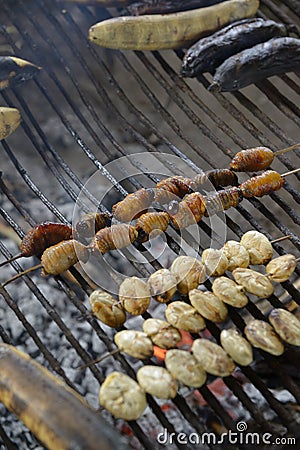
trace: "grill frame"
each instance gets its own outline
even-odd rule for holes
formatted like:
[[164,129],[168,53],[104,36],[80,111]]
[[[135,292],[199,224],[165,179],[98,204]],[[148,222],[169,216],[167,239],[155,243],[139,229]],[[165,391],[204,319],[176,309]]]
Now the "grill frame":
[[[81,137],[49,93],[50,83],[54,83],[60,94],[64,98],[103,154],[107,153],[110,157],[127,154],[126,150],[109,131],[80,87],[80,83],[55,44],[35,19],[30,19],[30,7],[25,9],[24,2],[17,0],[18,8],[14,12],[3,3],[5,13],[18,30],[30,52],[35,48],[34,41],[25,29],[20,29],[19,18],[20,12],[46,43],[56,57],[79,96],[81,104],[74,102],[53,69],[46,62],[45,69],[48,78],[46,84],[38,78],[32,81],[59,118],[70,135],[96,168],[113,181],[116,189],[123,196],[128,192],[107,173],[101,161]],[[227,135],[236,146],[246,148],[250,144],[225,123],[221,115],[217,116],[192,89],[190,83],[180,79],[163,53],[154,52],[150,55],[135,51],[135,57],[140,63],[162,86],[168,96],[210,142],[229,158],[233,155],[219,135]],[[76,47],[72,49],[73,54],[88,76],[105,104],[127,132],[148,152],[158,151],[118,110],[117,106],[110,103],[108,94],[96,79],[90,68],[91,62],[96,62],[101,68],[121,102],[160,139],[168,150],[183,159],[194,170],[200,172],[198,166],[157,129],[147,116],[136,107],[105,64],[99,51],[86,42],[90,58],[88,63]],[[77,198],[78,192],[84,184],[53,147],[24,98],[21,88],[12,92],[4,91],[0,93],[6,103],[19,105],[24,119],[22,125],[23,131],[53,175],[74,202]],[[243,93],[237,92],[229,95],[211,94],[222,108],[229,112],[259,144],[274,147],[278,138],[283,145],[291,145],[295,142],[281,129]],[[131,58],[121,53],[115,53],[116,57],[127,73],[131,73],[139,87],[173,132],[200,158],[201,148],[188,137],[180,125],[134,68]],[[84,33],[80,30],[73,17],[74,11],[78,11],[86,21],[98,21],[90,9],[82,5],[63,13],[56,12],[58,19],[49,11],[47,2],[40,1],[37,8],[41,17],[48,12],[48,21],[57,31],[68,47],[73,43],[61,26],[61,20],[68,30],[73,30],[79,39],[84,39]],[[0,286],[0,291],[8,307],[12,309],[51,368],[71,386],[78,389],[62,369],[59,362],[50,352],[7,291]],[[28,287],[58,326],[84,363],[89,363],[91,358],[56,311],[29,276],[23,278]],[[299,436],[296,424],[286,408],[281,405],[252,368],[246,368],[243,372],[253,384],[257,387],[291,434]],[[2,147],[29,189],[61,221],[67,223],[66,219],[53,202],[44,195],[15,155],[9,143],[2,141]],[[88,312],[81,299],[66,280],[58,277],[57,284],[109,350],[114,348],[110,339],[97,322]],[[298,108],[284,95],[277,92],[273,81],[265,81],[257,85],[260,91],[272,100],[276,99],[276,105],[294,124],[299,125],[300,116]],[[250,412],[258,427],[269,432],[276,432],[233,377],[225,377],[225,383]],[[291,242],[295,251],[300,250],[300,239],[264,205],[264,201],[255,199],[249,202],[283,233],[291,235]],[[235,429],[235,423],[208,387],[204,386],[200,392],[228,429]],[[181,394],[173,402],[178,410],[199,434],[205,431]],[[270,0],[263,0],[259,16],[273,17],[293,25],[293,20]],[[264,354],[264,358],[279,373],[283,385],[300,400],[300,391],[289,375],[285,374],[275,358]],[[6,181],[0,179],[0,186],[3,193],[29,225],[33,226],[35,222],[8,187]],[[274,237],[259,224],[259,220],[242,205],[236,208],[240,216],[256,229],[265,233],[270,240]],[[150,407],[162,425],[172,432],[176,430],[155,400],[148,396]],[[281,198],[281,194],[271,194],[271,199],[298,225],[300,220],[299,215]],[[82,104],[87,109],[113,148],[104,145],[80,110]],[[138,422],[129,424],[135,435],[146,449],[153,447]],[[190,101],[219,126],[217,131],[212,132],[205,121],[200,118],[189,105]],[[1,207],[0,213],[6,222],[22,237],[24,233],[15,220]],[[244,231],[228,214],[227,225],[236,236],[240,237]],[[287,182],[285,188],[296,204],[300,203],[300,195],[292,183]],[[284,282],[283,286],[299,305],[300,295],[291,282]],[[134,373],[125,357],[116,354],[116,359],[127,373],[134,377]],[[296,82],[288,74],[280,78],[296,93],[300,94]],[[234,324],[242,328],[244,319],[231,307],[230,316]],[[244,114],[244,110],[260,120],[260,125],[268,130],[266,134]],[[295,167],[288,157],[281,155],[278,159],[287,169],[291,170]],[[96,366],[91,366],[92,375],[101,383],[104,376]],[[250,303],[248,308],[255,318],[262,318],[257,307]],[[202,154],[201,159],[210,167],[214,168],[215,164],[207,154]],[[7,332],[0,326],[0,336],[3,342],[11,343]],[[219,329],[213,324],[209,324],[208,329],[218,341]],[[130,178],[131,190],[141,187],[140,181]],[[82,297],[91,290],[81,278]],[[285,253],[285,248],[279,243],[273,246],[279,255]],[[5,246],[0,242],[0,251],[6,257],[12,256]],[[8,33],[3,29],[4,35],[16,52],[16,46]],[[201,76],[198,80],[201,86],[208,87],[207,77]],[[283,2],[287,7],[296,10],[296,3],[291,0]],[[269,302],[277,308],[280,300],[274,295]],[[200,225],[202,232],[209,234],[209,228],[205,223]],[[13,262],[12,267],[18,271],[22,270],[19,262]],[[64,2],[56,2],[59,11],[63,10]],[[187,100],[178,95],[179,88],[186,96]],[[72,270],[73,275],[80,277],[76,270]],[[176,52],[178,57],[182,57],[182,52]],[[291,358],[297,353],[291,350]],[[294,176],[299,182],[300,174]],[[268,133],[273,133],[271,139]]]

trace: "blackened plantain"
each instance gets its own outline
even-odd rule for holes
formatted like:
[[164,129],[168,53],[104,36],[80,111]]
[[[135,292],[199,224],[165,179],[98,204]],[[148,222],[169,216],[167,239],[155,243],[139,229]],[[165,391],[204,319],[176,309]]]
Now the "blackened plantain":
[[141,1],[136,1],[131,4],[127,8],[132,15],[155,14],[163,14],[172,12],[176,12],[194,9],[202,7],[205,7],[220,3],[225,0],[222,0],[163,0],[159,1],[155,0],[139,0]]
[[212,72],[229,57],[245,49],[250,48],[257,44],[268,41],[270,38],[287,36],[288,32],[287,27],[283,24],[275,22],[271,20],[265,20],[258,18],[253,19],[237,21],[209,36],[201,39],[192,46],[186,53],[182,63],[181,74],[187,77],[194,77],[201,73],[208,72]]
[[224,63],[219,66],[214,75],[213,82],[209,87],[210,91],[226,92],[235,91],[274,75],[282,74],[287,72],[300,70],[300,39],[286,37],[281,38],[277,38],[242,51],[224,61]]

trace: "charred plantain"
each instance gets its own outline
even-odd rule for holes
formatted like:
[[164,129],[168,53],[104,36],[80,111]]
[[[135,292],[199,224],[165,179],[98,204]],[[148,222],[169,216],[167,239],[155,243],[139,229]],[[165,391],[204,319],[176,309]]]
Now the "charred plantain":
[[264,20],[260,18],[242,20],[235,22],[220,30],[210,36],[202,38],[191,47],[186,53],[182,63],[181,74],[187,77],[193,77],[205,72],[212,72],[228,58],[245,49],[250,48],[257,44],[268,41],[270,38],[287,36],[288,32],[287,27],[283,24],[275,22],[271,20]]
[[209,90],[213,91],[224,92],[235,91],[274,75],[278,75],[292,71],[300,70],[300,39],[287,37],[271,39],[267,42],[255,45],[254,47],[244,50],[225,60],[217,69],[213,79],[213,83],[209,86]]
[[158,0],[142,0],[138,1],[135,1],[127,8],[132,15],[155,14],[163,14],[188,10],[204,7],[210,6],[222,2],[223,0],[164,0],[156,1]]

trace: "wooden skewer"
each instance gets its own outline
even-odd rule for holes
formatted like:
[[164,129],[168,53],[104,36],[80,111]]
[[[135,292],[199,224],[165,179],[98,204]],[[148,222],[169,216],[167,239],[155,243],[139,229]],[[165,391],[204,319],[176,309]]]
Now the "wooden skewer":
[[40,268],[43,268],[43,266],[42,264],[38,264],[38,265],[32,267],[24,271],[17,274],[2,284],[2,287],[4,287],[11,282],[27,274]]
[[272,244],[283,241],[284,240],[286,240],[292,237],[291,235],[286,235],[288,236],[284,236],[271,241],[269,242]]
[[279,150],[275,152],[274,151],[274,155],[280,155],[290,151],[298,147],[300,147],[300,143],[296,143],[298,144],[295,144],[291,146],[284,149]]
[[300,171],[300,168],[296,168],[298,169],[295,169],[291,171],[285,173],[280,176],[285,177],[296,173]]
[[23,256],[21,253],[19,253],[15,255],[9,259],[1,263],[0,266],[1,267],[20,258]]
[[93,365],[101,362],[110,356],[114,355],[121,352],[120,351],[118,347],[110,352],[105,353],[105,354],[98,358],[90,362],[77,367],[76,369],[78,370],[82,370]]

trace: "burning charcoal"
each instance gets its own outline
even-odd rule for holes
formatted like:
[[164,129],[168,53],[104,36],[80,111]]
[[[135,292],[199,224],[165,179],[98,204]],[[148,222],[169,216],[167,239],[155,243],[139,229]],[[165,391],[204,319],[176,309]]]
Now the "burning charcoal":
[[206,323],[202,316],[198,313],[196,309],[186,303],[179,301],[171,302],[166,309],[165,314],[167,320],[170,324],[176,328],[192,333],[197,333],[206,328]]
[[235,268],[242,267],[248,267],[250,263],[250,260],[249,253],[239,242],[232,240],[228,240],[230,241],[226,242],[222,249],[227,258],[229,262],[228,269],[229,271],[233,271]]
[[192,346],[192,351],[195,357],[199,362],[205,371],[213,375],[224,377],[229,375],[235,370],[235,365],[231,359],[220,346],[206,339],[196,339]]
[[255,295],[260,298],[267,298],[271,296],[274,292],[274,288],[272,284],[266,276],[260,273],[250,269],[242,268],[236,268],[232,273],[235,280],[239,285],[243,286],[246,291],[250,293]]
[[150,293],[155,300],[161,303],[166,303],[172,298],[175,293],[177,289],[177,280],[175,276],[172,272],[167,269],[160,269],[151,275],[148,280],[148,285],[150,289]]
[[177,287],[180,293],[187,294],[191,290],[195,288],[205,280],[205,268],[201,262],[195,258],[187,256],[179,256],[173,261],[170,271],[176,276],[177,280]]
[[241,239],[240,243],[244,246],[249,253],[250,259],[250,264],[258,265],[259,264],[264,264],[268,262],[272,258],[273,254],[273,250],[272,246],[270,242],[265,235],[254,230],[251,230],[244,234]]
[[178,386],[177,382],[165,368],[149,365],[145,365],[138,370],[137,374],[137,378],[138,382],[144,391],[154,396],[159,398],[166,399],[174,398],[177,394]]
[[278,283],[282,282],[287,281],[295,269],[297,264],[296,257],[290,253],[285,255],[281,256],[272,260],[267,264],[266,268],[266,272],[269,278],[273,281]]
[[211,276],[220,276],[224,274],[228,267],[229,263],[229,262],[225,254],[224,254],[222,250],[210,249],[205,249],[202,254],[202,263],[205,265],[207,274]]
[[175,379],[187,386],[192,387],[198,388],[202,386],[206,381],[206,373],[203,369],[201,365],[193,355],[187,351],[176,349],[172,349],[167,351],[165,359],[165,363],[168,370]]
[[126,314],[122,306],[119,301],[118,301],[108,293],[98,290],[96,290],[91,294],[89,299],[92,310],[95,315],[100,321],[109,326],[113,328],[118,328],[123,325],[126,320]]
[[119,372],[113,372],[108,376],[100,387],[99,400],[100,405],[107,409],[109,411],[117,418],[121,418],[127,420],[137,420],[143,413],[147,405],[146,397],[145,394],[137,382],[128,376]]
[[148,336],[154,344],[163,349],[167,349],[174,348],[181,339],[181,335],[179,331],[167,322],[159,319],[151,319],[146,320],[143,324],[143,330]]
[[224,302],[211,292],[207,291],[205,292],[195,289],[189,292],[189,298],[191,303],[194,307],[203,317],[216,323],[224,322],[228,315],[228,310]]
[[227,330],[222,330],[220,336],[221,345],[227,353],[234,361],[243,366],[246,366],[252,363],[253,359],[253,354],[252,347],[246,339],[242,337],[241,333],[237,330],[232,328]]
[[135,358],[139,359],[143,359],[150,358],[153,354],[153,345],[149,337],[144,333],[140,331],[130,330],[123,330],[114,335],[114,340],[120,351],[125,353]]
[[298,318],[288,311],[280,308],[278,309],[273,309],[269,316],[269,320],[275,330],[282,340],[292,345],[300,346],[300,322]]
[[261,349],[271,354],[276,356],[281,355],[284,351],[284,347],[281,341],[270,324],[260,320],[251,320],[246,326],[244,331],[247,338],[253,346]]
[[[228,278],[224,277],[220,277],[215,279],[212,286],[213,293],[221,300],[225,303],[235,307],[240,308],[244,307],[248,303],[248,299],[244,292],[243,286],[239,285],[232,280]],[[238,268],[234,270],[239,270]]]
[[140,315],[144,313],[148,308],[150,304],[150,292],[149,288],[146,283],[142,280],[136,277],[129,277],[124,280],[120,286],[119,291],[119,299],[123,304],[124,309],[128,312],[133,315]]

